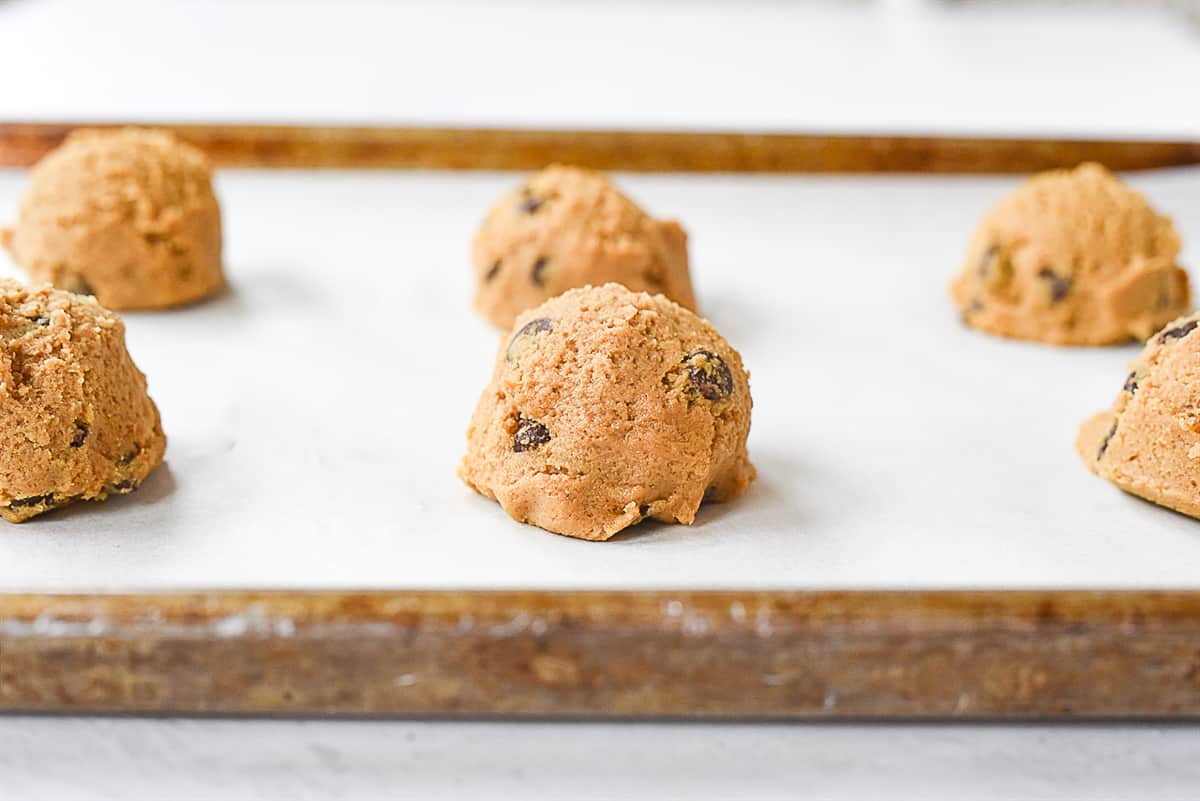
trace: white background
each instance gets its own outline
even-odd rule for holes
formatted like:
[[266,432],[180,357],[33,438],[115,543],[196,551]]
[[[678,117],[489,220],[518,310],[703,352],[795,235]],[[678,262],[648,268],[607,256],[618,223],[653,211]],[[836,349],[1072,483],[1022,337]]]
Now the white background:
[[[332,121],[1015,132],[1200,137],[1200,107],[1194,96],[1200,69],[1200,34],[1175,16],[1105,7],[962,4],[941,5],[676,2],[399,5],[352,3],[68,3],[10,0],[0,4],[0,116],[7,118],[315,119]],[[410,797],[770,798],[777,797],[1067,798],[1194,797],[1200,738],[1190,726],[940,726],[283,722],[9,718],[0,720],[0,772],[5,794],[15,798]]]

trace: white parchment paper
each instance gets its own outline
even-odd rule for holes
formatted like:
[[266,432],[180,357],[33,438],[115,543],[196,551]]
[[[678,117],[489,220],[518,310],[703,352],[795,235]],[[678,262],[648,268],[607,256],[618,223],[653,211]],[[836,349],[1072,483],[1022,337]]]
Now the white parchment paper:
[[[575,541],[511,521],[496,505],[471,493],[454,475],[470,413],[489,373],[499,334],[471,315],[468,238],[497,193],[520,180],[512,174],[226,172],[217,179],[225,211],[230,293],[182,312],[126,314],[130,350],[148,378],[169,436],[167,462],[134,496],[70,508],[20,526],[0,526],[0,591],[228,587],[450,588],[1199,586],[1200,523],[1125,495],[1087,472],[1071,448],[1077,424],[1112,401],[1136,348],[1059,349],[995,339],[963,329],[945,291],[975,219],[1015,181],[1009,178],[624,176],[620,183],[654,214],[681,218],[691,235],[694,274],[703,310],[742,353],[751,371],[755,405],[750,450],[761,477],[740,501],[703,509],[696,527],[644,524],[609,544]],[[1157,206],[1175,217],[1186,244],[1184,263],[1196,262],[1200,237],[1200,169],[1132,175]],[[0,219],[12,219],[25,173],[0,171]]]

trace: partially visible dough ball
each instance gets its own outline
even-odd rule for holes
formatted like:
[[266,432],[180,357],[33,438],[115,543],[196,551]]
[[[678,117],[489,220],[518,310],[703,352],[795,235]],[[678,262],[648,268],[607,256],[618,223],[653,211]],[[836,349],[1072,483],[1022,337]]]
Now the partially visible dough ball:
[[1200,517],[1200,313],[1175,320],[1149,340],[1126,378],[1111,410],[1093,416],[1081,426],[1075,447],[1089,469],[1127,492],[1194,517]]
[[112,494],[131,493],[162,460],[166,445],[157,408],[147,393],[145,377],[133,363],[125,347],[123,322],[92,299],[46,287],[29,290],[12,280],[0,279],[0,454],[0,517],[16,523],[78,500],[102,500]]
[[491,382],[481,396],[468,431],[468,449],[458,474],[479,493],[496,500],[511,517],[564,535],[602,541],[646,518],[691,525],[702,500],[725,501],[739,495],[756,475],[745,451],[752,406],[748,378],[739,355],[708,322],[667,299],[613,285],[572,290],[518,317],[515,331],[501,345]]
[[200,151],[163,131],[138,129],[78,130],[33,168],[8,245],[14,260],[27,271],[32,282],[47,282],[67,291],[94,295],[105,307],[116,309],[146,309],[168,307],[200,300],[224,285],[221,261],[222,237],[220,210],[212,188],[210,163]]
[[985,215],[972,238],[962,273],[952,285],[952,295],[968,325],[999,335],[1063,345],[1102,345],[1144,339],[1167,322],[1191,309],[1188,276],[1177,263],[1181,242],[1169,218],[1157,214],[1144,198],[1099,164],[1085,164],[1073,170],[1054,170],[1030,178]]
[[615,187],[603,173],[573,167],[552,166],[532,176],[523,187],[504,196],[489,213],[473,242],[472,257],[476,284],[475,307],[479,314],[499,327],[509,328],[518,314],[571,288],[615,282],[637,291],[663,294],[691,311],[697,308],[689,274],[686,233],[676,221],[655,221]]

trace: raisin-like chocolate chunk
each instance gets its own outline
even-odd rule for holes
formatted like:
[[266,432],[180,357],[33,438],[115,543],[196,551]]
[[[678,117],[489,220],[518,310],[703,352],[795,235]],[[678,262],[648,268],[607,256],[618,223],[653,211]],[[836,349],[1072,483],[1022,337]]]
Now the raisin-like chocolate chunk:
[[1136,372],[1131,372],[1124,383],[1123,387],[1123,391],[1133,394],[1137,392],[1138,384],[1136,377]]
[[133,448],[120,457],[117,461],[117,465],[122,466],[130,464],[140,453],[142,449],[138,446],[134,446]]
[[1102,441],[1099,447],[1096,459],[1099,461],[1105,454],[1112,438],[1113,438],[1117,430],[1117,422],[1114,421],[1113,425]]
[[1049,268],[1042,268],[1037,274],[1038,278],[1047,281],[1049,285],[1052,305],[1058,303],[1067,297],[1072,287],[1073,281],[1071,277],[1067,276],[1062,276]]
[[531,271],[531,279],[533,283],[540,287],[545,287],[545,277],[544,273],[548,260],[546,257],[539,257],[535,262]]
[[70,273],[63,277],[60,288],[73,293],[86,296],[94,296],[95,292],[88,282],[81,275]]
[[516,358],[519,344],[527,337],[534,336],[542,332],[548,332],[553,330],[553,322],[547,318],[537,318],[530,321],[520,328],[513,336],[506,350],[506,359],[511,362]]
[[682,362],[686,365],[691,388],[703,398],[712,401],[720,401],[729,398],[733,391],[733,379],[729,368],[719,356],[707,350],[698,350],[688,355]]
[[528,214],[535,214],[545,204],[546,199],[535,196],[530,189],[526,188],[522,190],[522,196],[518,206],[519,210],[523,213]]
[[485,282],[490,282],[496,278],[502,266],[502,260],[497,259],[491,266],[485,274],[484,278]]
[[53,505],[55,495],[51,494],[32,496],[24,498],[18,498],[11,501],[9,505],[10,508],[20,508],[44,505],[49,506]]
[[81,448],[86,442],[90,432],[89,425],[78,419],[74,421],[76,430],[75,434],[70,443],[70,448]]
[[1164,343],[1173,339],[1182,339],[1192,332],[1198,325],[1197,320],[1192,320],[1180,325],[1166,330],[1159,334],[1158,339],[1158,343]]
[[[1173,291],[1172,283],[1168,274],[1164,273],[1160,274],[1154,307],[1155,311],[1161,311],[1166,309],[1172,301]],[[1177,267],[1174,269],[1181,269]]]
[[986,278],[991,268],[992,263],[999,253],[999,247],[993,244],[988,246],[980,258],[977,270],[980,278]]
[[639,505],[639,514],[641,518],[646,518],[649,513],[650,509],[650,504],[644,503]]
[[547,427],[538,421],[522,416],[518,416],[518,426],[513,439],[513,452],[522,452],[534,449],[551,440],[551,435]]

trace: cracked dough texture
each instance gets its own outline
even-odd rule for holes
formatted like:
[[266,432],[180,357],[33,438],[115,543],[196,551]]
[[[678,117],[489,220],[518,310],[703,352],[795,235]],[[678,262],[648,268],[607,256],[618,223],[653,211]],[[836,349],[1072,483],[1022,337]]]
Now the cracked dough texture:
[[472,242],[472,261],[476,281],[475,308],[480,315],[498,327],[509,328],[518,314],[571,288],[616,282],[636,291],[660,293],[693,311],[697,308],[689,273],[686,232],[676,221],[656,221],[619,191],[603,173],[556,164],[530,177],[523,187],[504,196],[491,210]]
[[199,300],[225,285],[221,265],[222,236],[220,210],[212,189],[210,163],[200,151],[165,132],[141,129],[77,130],[34,167],[20,204],[18,223],[5,237],[14,260],[25,269],[34,283],[46,282],[68,291],[95,295],[102,305],[115,309],[144,309],[170,307]]
[[1194,517],[1200,517],[1200,323],[1200,313],[1173,321],[1146,344],[1110,410],[1093,416],[1082,425],[1075,446],[1090,470],[1128,492]]
[[590,540],[605,540],[646,518],[691,525],[702,500],[724,501],[739,495],[756,476],[746,451],[752,405],[747,374],[740,357],[711,324],[660,295],[633,292],[617,284],[571,290],[522,315],[499,351],[492,380],[481,396],[467,433],[468,447],[458,474],[474,490],[497,501],[511,517],[558,533]]
[[1170,219],[1156,213],[1143,197],[1099,164],[1085,164],[1073,170],[1056,170],[1034,176],[1006,197],[984,217],[971,240],[962,272],[950,288],[967,324],[994,334],[1061,345],[1104,345],[1145,338],[1172,319],[1191,310],[1188,276],[1176,263],[1182,245]]
[[0,451],[0,516],[13,523],[78,500],[103,500],[111,494],[131,493],[162,460],[166,444],[156,406],[147,394],[145,377],[133,363],[125,347],[123,322],[93,299],[45,287],[30,290],[11,280],[0,278],[0,435],[5,446]]

